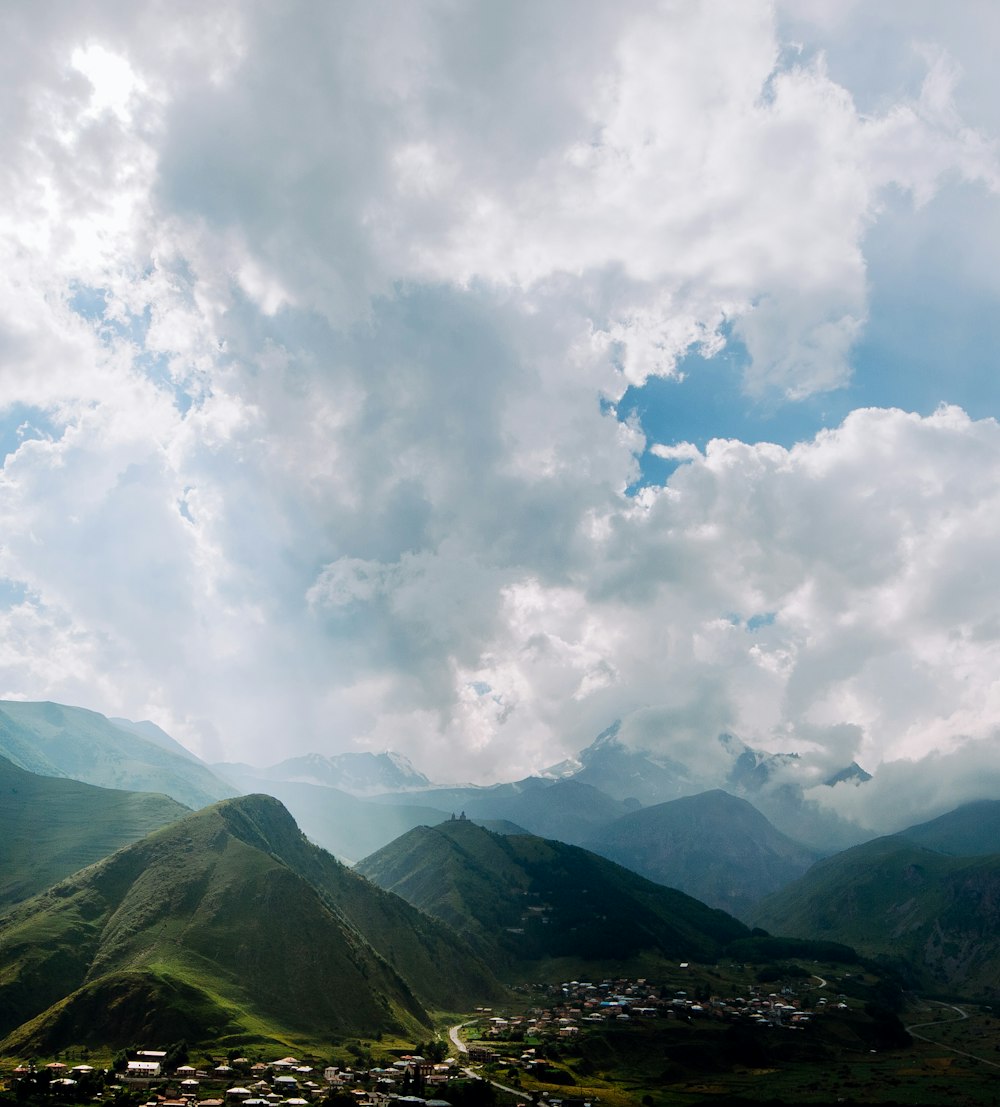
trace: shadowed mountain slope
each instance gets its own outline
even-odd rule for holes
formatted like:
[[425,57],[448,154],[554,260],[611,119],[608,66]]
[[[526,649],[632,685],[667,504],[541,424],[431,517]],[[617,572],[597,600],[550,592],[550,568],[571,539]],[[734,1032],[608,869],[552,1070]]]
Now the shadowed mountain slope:
[[307,840],[285,808],[269,796],[257,795],[219,806],[230,830],[242,840],[271,853],[315,888],[329,906],[344,916],[385,960],[400,972],[424,1005],[438,1009],[461,1010],[501,994],[501,989],[489,968],[472,953],[452,930],[412,906],[403,898],[374,884]]
[[749,933],[742,923],[679,892],[653,883],[583,849],[533,836],[497,836],[467,820],[456,819],[432,828],[416,828],[360,864],[357,871],[455,928],[483,953],[515,975],[531,971],[531,965],[547,958],[564,958],[583,967],[589,962],[623,962],[642,957],[665,959],[713,959],[725,943]]
[[619,818],[586,843],[586,847],[656,882],[680,889],[706,903],[744,919],[756,902],[802,875],[817,858],[817,854],[782,834],[748,802],[718,789],[645,808]]
[[25,771],[0,756],[0,897],[0,910],[26,898],[190,812],[166,795],[105,789],[64,778],[45,777]]
[[1000,855],[971,858],[952,857],[916,846],[897,835],[873,840],[816,863],[803,877],[761,903],[755,913],[755,923],[773,931],[808,938],[833,940],[852,946],[865,955],[907,963],[912,985],[928,991],[994,999],[1000,996]]
[[1000,853],[1000,800],[981,800],[965,804],[950,812],[924,823],[911,826],[895,835],[917,845],[942,853],[957,856],[979,856]]

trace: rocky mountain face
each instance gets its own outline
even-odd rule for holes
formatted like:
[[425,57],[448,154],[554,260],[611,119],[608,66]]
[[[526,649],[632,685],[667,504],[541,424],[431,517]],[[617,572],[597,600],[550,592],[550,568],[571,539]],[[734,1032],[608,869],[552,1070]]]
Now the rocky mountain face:
[[574,758],[552,766],[542,775],[563,780],[573,780],[593,786],[615,799],[644,805],[655,804],[700,790],[689,769],[677,761],[630,749],[619,738],[619,725],[616,721]]

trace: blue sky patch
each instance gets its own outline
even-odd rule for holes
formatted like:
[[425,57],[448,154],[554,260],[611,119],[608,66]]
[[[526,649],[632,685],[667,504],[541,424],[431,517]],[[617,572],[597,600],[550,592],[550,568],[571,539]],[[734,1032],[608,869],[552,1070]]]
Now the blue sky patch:
[[49,439],[58,437],[63,429],[42,409],[31,405],[15,404],[0,411],[0,456],[4,459],[15,451],[26,441],[34,439]]

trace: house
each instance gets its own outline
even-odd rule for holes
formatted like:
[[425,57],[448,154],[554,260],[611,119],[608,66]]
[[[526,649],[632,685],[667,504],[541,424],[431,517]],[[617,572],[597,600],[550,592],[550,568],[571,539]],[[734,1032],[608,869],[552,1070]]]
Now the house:
[[150,1079],[157,1077],[161,1074],[161,1065],[159,1060],[132,1060],[127,1062],[127,1069],[126,1073],[127,1077]]

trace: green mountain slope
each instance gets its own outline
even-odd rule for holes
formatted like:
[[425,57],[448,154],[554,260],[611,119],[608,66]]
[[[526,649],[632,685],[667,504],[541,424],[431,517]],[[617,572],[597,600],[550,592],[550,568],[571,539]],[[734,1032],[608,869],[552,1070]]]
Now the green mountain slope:
[[[58,1048],[69,1043],[126,1045],[141,1014],[148,1037],[167,1040],[179,1026],[189,1041],[311,1038],[333,1034],[375,1034],[384,1029],[417,1032],[429,1022],[426,1010],[412,989],[349,920],[366,913],[363,882],[306,842],[280,804],[268,797],[252,796],[224,802],[185,817],[16,907],[0,921],[0,1049]],[[377,892],[370,899],[382,938],[391,933],[392,898]],[[456,942],[430,921],[426,928],[440,944],[427,958]],[[342,912],[335,903],[338,873],[351,901]],[[398,917],[406,923],[412,910],[403,904]],[[102,998],[117,998],[100,1016]],[[297,871],[312,868],[315,885]],[[452,959],[461,964],[461,948],[451,950]]]
[[68,777],[101,787],[137,791],[163,793],[190,808],[195,809],[234,794],[236,790],[215,777],[208,768],[191,755],[181,755],[92,711],[45,702],[0,701],[0,755],[22,768],[43,776]]
[[0,897],[0,910],[29,897],[82,868],[188,813],[188,809],[162,795],[105,789],[64,778],[43,777],[23,770],[0,756]]
[[807,938],[827,939],[851,945],[865,955],[907,962],[913,985],[932,992],[995,998],[1000,995],[1000,855],[975,858],[951,857],[916,846],[899,837],[886,837],[860,845],[817,863],[802,878],[760,903],[754,920],[771,931]]
[[982,856],[1000,852],[1000,800],[982,800],[968,803],[933,820],[907,828],[895,835],[917,845],[943,853],[958,856]]
[[654,881],[677,888],[710,905],[744,919],[759,900],[801,876],[817,858],[816,853],[782,834],[748,802],[718,789],[645,808],[621,817],[586,843],[586,847]]
[[396,892],[409,902],[452,926],[495,964],[503,965],[511,976],[522,976],[544,959],[561,958],[577,964],[600,963],[713,958],[724,944],[749,932],[740,922],[675,890],[659,886],[581,848],[532,836],[500,836],[459,818],[432,828],[417,828],[358,865],[356,869],[382,887]]
[[399,971],[424,1005],[441,1010],[462,1010],[488,999],[499,997],[503,992],[489,968],[471,952],[453,931],[419,911],[397,895],[384,890],[337,861],[332,855],[307,840],[285,808],[269,796],[255,795],[220,807],[230,831],[243,841],[268,851],[309,883],[331,908],[342,914],[389,964]]

